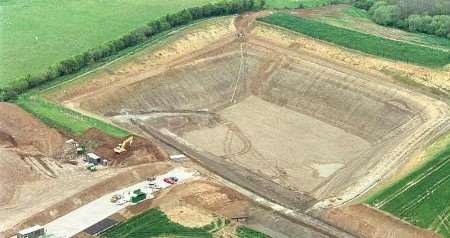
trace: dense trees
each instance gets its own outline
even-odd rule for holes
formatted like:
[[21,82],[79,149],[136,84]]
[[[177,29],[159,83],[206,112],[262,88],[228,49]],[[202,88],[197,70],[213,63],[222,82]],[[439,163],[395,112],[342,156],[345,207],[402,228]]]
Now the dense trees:
[[374,21],[379,24],[389,26],[393,26],[414,32],[419,32],[450,38],[450,1],[446,0],[354,0],[353,5],[359,8],[367,10]]
[[52,66],[45,72],[39,75],[28,75],[22,78],[15,80],[6,87],[0,88],[0,101],[14,100],[19,95],[31,89],[50,81],[55,80],[63,76],[75,73],[85,67],[97,62],[101,62],[123,50],[129,47],[135,46],[148,40],[155,35],[172,28],[187,24],[195,20],[216,16],[228,15],[250,10],[255,10],[262,9],[266,0],[234,0],[230,2],[221,2],[213,4],[208,4],[201,7],[197,7],[186,9],[176,13],[167,15],[149,23],[145,26],[139,28],[117,39],[83,53],[62,61],[56,65]]

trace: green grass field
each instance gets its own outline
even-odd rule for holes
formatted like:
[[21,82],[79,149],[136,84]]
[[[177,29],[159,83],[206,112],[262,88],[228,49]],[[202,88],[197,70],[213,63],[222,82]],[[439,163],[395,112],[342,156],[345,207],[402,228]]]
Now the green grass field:
[[450,135],[448,135],[428,148],[425,153],[425,157],[428,162],[422,165],[416,170],[395,183],[369,196],[366,203],[383,210],[420,227],[434,231],[446,237],[450,237],[450,172]]
[[[332,3],[336,3],[338,1],[328,0],[266,0],[266,8],[274,8],[278,9],[287,8],[297,8],[301,6],[305,8],[310,8],[323,6],[328,5]],[[348,0],[339,0],[340,3],[346,3],[351,2]]]
[[[230,221],[222,218],[218,218],[210,224],[202,227],[191,228],[185,227],[177,223],[172,222],[166,215],[166,214],[157,208],[153,208],[129,219],[126,221],[102,233],[100,236],[106,238],[141,238],[164,237],[201,238],[212,238],[214,233],[220,230],[224,227],[230,224]],[[241,238],[269,238],[271,237],[249,228],[240,226],[237,230],[237,236]]]
[[237,234],[239,238],[271,238],[271,237],[265,234],[254,230],[246,227],[240,226],[239,226],[237,230]]
[[384,37],[388,36],[408,43],[417,44],[433,48],[437,48],[446,50],[450,50],[450,39],[421,33],[414,33],[401,30],[400,29],[387,27],[377,24],[371,20],[367,11],[354,7],[349,6],[337,9],[335,12],[331,11],[323,11],[322,14],[313,14],[307,17],[309,18],[329,24],[339,27],[362,32],[378,36]]
[[283,27],[309,36],[315,38],[326,41],[348,48],[374,55],[384,57],[389,59],[402,61],[430,67],[441,67],[450,63],[450,52],[442,50],[425,47],[418,45],[392,40],[364,33],[334,26],[324,23],[305,18],[294,16],[287,13],[277,13],[260,19],[261,21]]
[[93,73],[109,62],[116,60],[126,60],[130,56],[142,52],[143,49],[150,49],[156,45],[163,44],[170,34],[175,32],[185,27],[189,27],[197,23],[193,23],[189,25],[177,28],[161,33],[155,36],[149,41],[137,46],[126,49],[100,63],[92,65],[75,74],[62,77],[58,80],[49,82],[22,95],[14,102],[41,120],[49,126],[55,128],[60,129],[70,134],[80,135],[90,128],[96,128],[107,134],[119,137],[127,136],[129,133],[112,125],[86,115],[77,112],[51,101],[45,100],[45,94],[60,90],[67,84],[76,83],[80,80],[86,80],[82,75]]
[[203,5],[209,2],[216,2],[216,0],[173,0],[169,1],[151,0],[135,0],[131,1],[113,0],[32,0],[1,0],[0,5],[0,86],[14,79],[30,73],[34,74],[44,71],[51,65],[109,41],[118,38],[122,35],[168,13],[173,13],[185,8]]
[[46,100],[36,95],[32,96],[22,96],[15,102],[21,107],[35,116],[51,127],[61,129],[70,134],[80,135],[90,128],[96,128],[108,134],[119,137],[123,137],[129,135],[129,133],[108,123],[102,121],[82,114],[71,110],[52,102]]
[[181,237],[204,238],[212,238],[214,232],[226,225],[226,222],[222,219],[218,219],[212,223],[203,227],[193,228],[189,228],[173,222],[161,211],[157,208],[153,208],[122,223],[108,230],[101,234],[101,237],[110,238],[140,238],[163,237]]

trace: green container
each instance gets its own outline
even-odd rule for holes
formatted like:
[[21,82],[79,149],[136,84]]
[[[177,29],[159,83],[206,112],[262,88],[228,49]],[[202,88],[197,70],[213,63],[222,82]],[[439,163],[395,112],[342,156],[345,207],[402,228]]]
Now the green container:
[[134,194],[136,195],[132,196],[131,201],[133,203],[137,203],[145,199],[146,198],[146,194],[142,192],[138,194]]

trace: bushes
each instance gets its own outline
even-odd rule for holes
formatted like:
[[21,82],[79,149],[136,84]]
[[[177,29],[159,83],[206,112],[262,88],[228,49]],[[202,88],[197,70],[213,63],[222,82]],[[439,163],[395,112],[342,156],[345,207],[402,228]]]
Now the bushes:
[[374,10],[373,16],[372,17],[375,22],[382,25],[391,26],[395,25],[400,19],[400,10],[397,6],[391,5],[383,5]]
[[195,20],[216,16],[220,16],[238,13],[245,11],[261,9],[265,4],[264,0],[235,0],[231,2],[224,2],[186,9],[176,13],[167,15],[149,23],[145,26],[139,28],[117,39],[83,53],[62,61],[54,66],[49,67],[47,71],[39,75],[31,75],[15,80],[6,87],[0,88],[0,101],[14,100],[19,95],[31,89],[50,81],[55,80],[63,76],[69,75],[77,72],[81,69],[92,64],[103,61],[107,58],[127,48],[135,46],[146,41],[157,34],[175,27],[187,24]]
[[371,17],[376,23],[387,26],[393,26],[413,32],[418,32],[450,38],[450,10],[450,1],[440,0],[368,0],[353,0],[353,6],[367,10]]

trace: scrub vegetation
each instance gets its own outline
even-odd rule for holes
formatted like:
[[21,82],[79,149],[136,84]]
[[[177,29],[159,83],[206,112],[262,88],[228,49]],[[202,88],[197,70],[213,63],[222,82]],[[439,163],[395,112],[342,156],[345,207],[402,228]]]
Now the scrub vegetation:
[[449,38],[450,40],[450,2],[447,0],[392,0],[388,1],[384,0],[354,0],[353,5],[359,8],[367,10],[372,20],[379,24],[387,26],[392,26],[413,32],[418,32]]

